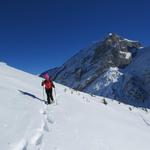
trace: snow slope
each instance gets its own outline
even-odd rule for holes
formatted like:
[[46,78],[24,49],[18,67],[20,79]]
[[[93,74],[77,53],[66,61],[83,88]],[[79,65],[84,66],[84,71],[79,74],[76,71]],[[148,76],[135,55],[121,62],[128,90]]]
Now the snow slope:
[[[75,91],[67,87],[55,83],[56,87],[57,99],[58,105],[54,104],[48,106],[44,104],[42,87],[40,85],[42,79],[24,72],[18,70],[8,66],[6,64],[0,63],[0,134],[0,149],[5,150],[136,150],[149,150],[150,133],[150,112],[148,109],[147,112],[137,108],[122,104],[119,105],[117,101],[101,97],[89,95],[81,92]],[[108,105],[103,104],[104,98]]]

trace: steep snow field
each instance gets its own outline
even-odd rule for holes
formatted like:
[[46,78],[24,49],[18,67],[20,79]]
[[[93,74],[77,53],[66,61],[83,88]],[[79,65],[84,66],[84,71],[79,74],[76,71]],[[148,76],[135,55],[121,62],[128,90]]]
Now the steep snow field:
[[42,79],[36,76],[31,75],[8,66],[6,64],[0,63],[0,149],[3,150],[149,150],[150,134],[150,110],[145,111],[132,107],[128,105],[120,104],[117,101],[105,98],[108,104],[104,106],[104,97],[92,96],[81,92],[75,91],[67,87],[55,83],[56,87],[56,92],[57,106],[56,103],[48,106],[44,104],[43,97],[43,90],[40,84],[41,84]]

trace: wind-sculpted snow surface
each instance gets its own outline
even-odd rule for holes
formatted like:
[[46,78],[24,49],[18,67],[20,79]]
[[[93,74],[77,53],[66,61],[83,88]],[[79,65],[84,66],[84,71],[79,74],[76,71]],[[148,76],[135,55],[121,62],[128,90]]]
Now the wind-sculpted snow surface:
[[[0,63],[0,136],[0,149],[5,150],[149,150],[150,130],[150,110],[148,109],[141,110],[122,103],[120,105],[117,101],[93,95],[86,94],[55,83],[56,87],[56,94],[57,104],[45,105],[43,97],[43,91],[41,84],[42,79]],[[112,81],[116,82],[115,77]],[[122,74],[118,74],[119,77]]]

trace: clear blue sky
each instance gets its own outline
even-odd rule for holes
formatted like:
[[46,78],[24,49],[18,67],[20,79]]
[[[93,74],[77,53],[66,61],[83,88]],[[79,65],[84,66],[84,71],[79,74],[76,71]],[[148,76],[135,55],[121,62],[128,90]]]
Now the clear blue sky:
[[0,60],[5,62],[12,66],[31,73],[36,74],[46,70],[60,65],[81,49],[89,45],[92,41],[96,41],[105,37],[110,32],[115,32],[127,38],[140,41],[145,46],[150,45],[150,1],[146,0],[106,0],[37,0],[1,0],[0,3]]

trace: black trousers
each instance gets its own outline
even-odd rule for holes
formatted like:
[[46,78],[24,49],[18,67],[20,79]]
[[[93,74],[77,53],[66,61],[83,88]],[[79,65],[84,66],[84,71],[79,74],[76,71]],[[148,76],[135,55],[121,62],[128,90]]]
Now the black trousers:
[[53,103],[54,99],[52,93],[52,88],[50,89],[45,89],[46,91],[47,96],[47,100],[48,104],[51,104],[51,100]]

